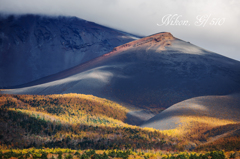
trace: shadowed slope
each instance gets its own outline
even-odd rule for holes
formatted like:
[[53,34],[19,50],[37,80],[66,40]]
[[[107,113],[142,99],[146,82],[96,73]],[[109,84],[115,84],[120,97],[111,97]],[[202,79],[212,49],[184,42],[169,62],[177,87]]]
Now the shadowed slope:
[[[24,84],[37,79],[63,71],[109,52],[115,47],[136,39],[137,38],[128,34],[106,27],[74,17],[51,17],[35,15],[26,15],[15,17],[14,16],[4,17],[0,16],[0,75],[1,73],[0,82],[0,88],[14,86]],[[22,85],[21,87],[28,86],[26,85]]]

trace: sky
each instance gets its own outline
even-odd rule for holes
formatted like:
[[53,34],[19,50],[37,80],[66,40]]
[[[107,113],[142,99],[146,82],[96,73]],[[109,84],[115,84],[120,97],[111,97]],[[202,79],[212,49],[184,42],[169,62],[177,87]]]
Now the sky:
[[58,16],[74,16],[103,25],[141,36],[146,36],[160,32],[171,32],[175,37],[192,43],[203,48],[240,61],[240,8],[240,0],[0,0],[0,14],[38,14]]

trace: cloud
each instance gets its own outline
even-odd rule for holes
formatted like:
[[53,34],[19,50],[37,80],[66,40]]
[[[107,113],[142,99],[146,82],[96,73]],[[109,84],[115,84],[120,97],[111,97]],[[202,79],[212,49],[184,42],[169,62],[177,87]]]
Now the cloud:
[[[171,32],[176,37],[190,42],[204,48],[238,60],[240,61],[240,45],[238,44],[240,40],[240,32],[239,28],[240,24],[240,1],[236,0],[203,0],[199,1],[185,0],[167,0],[169,1],[161,0],[18,0],[20,1],[12,0],[0,0],[0,12],[10,14],[24,14],[28,13],[50,15],[59,15],[74,16],[124,31],[145,36],[159,32],[166,31]],[[161,23],[163,16],[167,14],[176,14],[181,15],[181,20],[188,20],[191,26],[179,26],[175,25],[171,26],[157,26],[157,23]],[[199,15],[211,15],[204,27],[193,25],[197,21],[196,17]],[[216,25],[209,25],[213,18],[216,18]],[[217,24],[217,20],[223,20],[225,17],[225,22],[221,25]]]

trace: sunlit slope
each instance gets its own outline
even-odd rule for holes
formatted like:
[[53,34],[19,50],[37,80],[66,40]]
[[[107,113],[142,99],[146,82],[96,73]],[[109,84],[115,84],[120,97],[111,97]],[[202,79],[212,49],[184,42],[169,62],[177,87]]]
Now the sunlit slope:
[[[201,121],[200,119],[209,118],[209,124],[212,119],[226,120],[236,122],[240,122],[240,94],[232,94],[234,95],[216,96],[205,96],[193,98],[183,101],[172,106],[150,119],[141,126],[144,127],[151,127],[162,130],[173,129],[182,125],[187,122],[188,117],[192,117],[188,119],[191,121],[194,117],[200,121]],[[202,123],[206,122],[207,124],[207,121],[202,120],[202,122]]]
[[[54,95],[0,95],[1,102],[0,103],[2,108],[16,108],[22,111],[33,112],[40,115],[40,116],[44,116],[44,113],[49,114],[55,116],[56,120],[62,120],[67,122],[74,123],[87,124],[87,122],[94,123],[90,121],[93,121],[97,122],[94,124],[102,124],[101,119],[106,120],[107,124],[111,121],[107,121],[107,118],[112,119],[116,119],[120,121],[126,120],[126,116],[128,109],[114,102],[101,98],[96,97],[91,95],[75,94],[67,94],[59,95]],[[48,116],[50,115],[45,115]]]
[[24,88],[1,91],[2,93],[17,94],[47,94],[70,93],[76,93],[91,94],[95,96],[101,97],[142,108],[167,108],[175,104],[188,99],[201,96],[216,95],[224,95],[234,93],[240,91],[240,62],[228,58],[208,51],[174,37],[169,33],[164,32],[146,37],[117,47],[111,52],[91,61],[60,73],[49,77],[45,79],[46,83]]
[[176,104],[172,106],[150,119],[140,126],[143,127],[148,127],[157,129],[162,130],[163,133],[176,137],[180,140],[185,141],[185,143],[180,143],[189,149],[212,150],[236,150],[240,149],[240,139],[239,141],[240,133],[240,94],[230,94],[232,95],[218,96],[206,96],[198,97],[186,100],[182,102]]
[[46,96],[34,95],[0,95],[0,137],[1,147],[16,148],[27,148],[31,147],[40,148],[47,147],[51,148],[55,147],[78,149],[110,149],[118,149],[140,148],[149,149],[168,149],[175,148],[170,144],[171,142],[168,137],[164,135],[159,131],[153,129],[145,128],[144,129],[126,124],[123,121],[126,116],[127,109],[115,103],[108,100],[88,95],[74,94],[66,94],[62,95],[50,95]]
[[[164,130],[173,129],[181,126],[187,123],[195,120],[194,118],[201,123],[212,123],[216,118],[217,123],[221,123],[220,120],[225,121],[223,120],[230,121],[224,124],[235,123],[240,122],[240,94],[231,94],[233,95],[217,96],[205,96],[193,98],[183,101],[172,106],[150,119],[141,126],[144,127],[152,127],[158,129]],[[207,118],[210,120],[203,120]]]

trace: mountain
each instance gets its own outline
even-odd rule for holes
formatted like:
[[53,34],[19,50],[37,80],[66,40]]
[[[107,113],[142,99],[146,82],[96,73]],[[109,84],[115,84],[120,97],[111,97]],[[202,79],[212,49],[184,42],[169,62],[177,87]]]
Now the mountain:
[[0,81],[0,88],[9,87],[20,85],[54,74],[73,67],[111,51],[115,47],[131,41],[137,38],[129,34],[90,22],[74,17],[52,17],[36,15],[23,15],[21,16],[0,16],[0,72],[1,76]]
[[124,117],[126,123],[139,126],[146,129],[151,128],[159,129],[165,135],[172,137],[173,145],[189,150],[196,149],[204,150],[209,149],[216,149],[220,150],[224,149],[231,150],[235,149],[239,150],[239,143],[240,131],[239,122],[240,109],[239,105],[240,101],[240,62],[203,49],[192,44],[176,38],[170,33],[166,32],[162,32],[130,42],[114,48],[111,52],[69,69],[37,80],[27,84],[23,88],[9,89],[1,90],[0,94],[22,94],[43,95],[73,93],[91,94],[98,97],[113,101],[127,107],[127,111]]
[[141,109],[148,110],[158,110],[163,108],[167,108],[175,104],[191,98],[203,96],[215,96],[232,94],[240,91],[240,62],[203,49],[192,44],[176,38],[169,33],[163,32],[124,44],[115,48],[110,52],[102,56],[83,64],[57,74],[35,81],[35,85],[17,89],[3,90],[2,93],[15,94],[53,94],[74,93],[91,94],[95,96],[106,98],[129,106],[135,107],[133,116],[140,122],[134,122],[138,125],[153,117],[153,113],[147,111],[141,112]]

